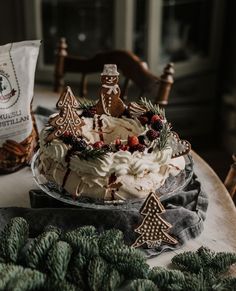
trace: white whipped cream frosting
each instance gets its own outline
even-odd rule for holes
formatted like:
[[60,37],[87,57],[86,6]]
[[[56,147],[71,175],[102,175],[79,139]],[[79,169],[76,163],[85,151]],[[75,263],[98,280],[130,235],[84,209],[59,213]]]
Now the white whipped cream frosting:
[[[55,139],[49,144],[44,143],[47,135],[47,127],[40,133],[40,146],[41,158],[43,170],[47,177],[54,180],[57,184],[62,185],[62,181],[64,176],[62,169],[68,167],[71,171],[65,184],[65,188],[71,195],[82,196],[90,196],[94,198],[98,198],[109,199],[113,198],[117,199],[144,198],[151,192],[163,185],[166,179],[170,174],[177,175],[185,166],[184,157],[171,159],[172,152],[171,148],[167,148],[161,151],[153,151],[152,153],[135,151],[134,153],[127,151],[109,152],[101,158],[93,160],[82,160],[76,155],[71,156],[69,163],[64,160],[69,148],[59,139]],[[99,125],[99,118],[97,115],[93,118],[83,118],[85,124],[82,128],[82,135],[92,143],[99,141],[101,132],[105,143],[111,143],[118,137],[126,141],[128,135],[134,135],[138,136],[144,132],[143,128],[138,120],[125,118],[115,118],[110,116],[102,115],[100,118],[102,121],[102,126]],[[109,185],[109,178],[113,173],[116,177],[115,185]],[[43,159],[47,159],[47,163],[44,163]]]
[[[143,128],[140,122],[136,119],[134,120],[126,117],[118,118],[110,116],[104,115],[99,116],[95,115],[93,119],[91,118],[83,118],[85,124],[82,128],[82,136],[88,141],[92,143],[96,142],[96,141],[100,140],[99,134],[103,134],[104,142],[107,144],[114,142],[115,139],[119,137],[122,140],[127,140],[127,135],[139,135],[143,133]],[[102,129],[99,124],[99,123],[102,123]]]

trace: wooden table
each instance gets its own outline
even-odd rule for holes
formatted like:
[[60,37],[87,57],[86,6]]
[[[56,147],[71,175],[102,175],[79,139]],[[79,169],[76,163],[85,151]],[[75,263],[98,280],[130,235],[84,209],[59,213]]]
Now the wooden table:
[[[209,207],[208,207],[206,220],[204,224],[204,230],[198,238],[189,241],[180,249],[174,252],[165,253],[148,261],[151,266],[158,265],[164,266],[168,264],[173,256],[177,253],[190,250],[196,250],[201,246],[206,246],[215,251],[232,251],[236,252],[236,209],[228,193],[223,184],[215,173],[204,160],[199,157],[193,150],[192,154],[194,162],[194,170],[200,181],[204,190],[205,190],[209,197]],[[32,177],[30,168],[25,168],[12,174],[0,176],[0,207],[8,207],[12,206],[25,207],[30,207],[28,193],[30,189],[36,189],[37,187]],[[37,92],[34,104],[34,106],[48,104],[49,108],[55,106],[56,99],[58,98],[58,94],[52,94],[49,97],[46,90],[40,88]]]

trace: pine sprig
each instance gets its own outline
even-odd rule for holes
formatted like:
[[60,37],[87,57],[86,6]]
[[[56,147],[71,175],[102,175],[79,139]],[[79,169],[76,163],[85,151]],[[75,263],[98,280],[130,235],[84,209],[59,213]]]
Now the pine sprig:
[[17,273],[13,280],[10,281],[7,285],[7,290],[13,290],[17,291],[18,290],[22,291],[33,290],[38,290],[42,289],[45,283],[46,279],[46,275],[38,271],[30,269],[25,269],[21,272]]
[[26,265],[32,268],[39,268],[40,265],[46,257],[47,252],[48,252],[53,244],[59,239],[59,235],[58,232],[54,231],[47,231],[43,233],[33,240],[30,244],[28,248],[25,253],[24,258]]
[[105,275],[103,279],[103,290],[108,291],[116,290],[117,286],[118,288],[123,281],[124,277],[124,276],[118,272],[115,268],[112,268],[111,265],[109,269],[105,274]]
[[151,101],[146,99],[146,97],[141,97],[140,101],[139,103],[143,106],[149,111],[150,111],[154,114],[161,115],[165,120],[165,110],[162,108],[157,104],[152,104],[152,102]]
[[226,272],[232,264],[236,263],[236,254],[221,252],[216,254],[212,251],[207,248],[201,247],[196,253],[190,252],[185,252],[181,254],[177,255],[172,259],[172,263],[180,269],[186,271],[197,274],[201,272],[212,273],[213,275],[217,275],[221,273]]
[[87,259],[90,259],[91,257],[99,255],[98,238],[93,236],[87,235],[81,235],[77,232],[79,231],[73,231],[66,233],[66,235],[64,236],[64,240],[70,244],[74,250],[75,251],[78,249],[83,256]]
[[156,284],[161,288],[165,288],[168,282],[168,285],[172,284],[176,282],[184,281],[185,280],[185,276],[184,275],[181,271],[177,270],[167,270],[166,268],[160,267],[154,267],[149,273],[148,278]]
[[163,122],[163,127],[161,131],[160,130],[160,134],[158,142],[158,148],[160,151],[166,148],[168,139],[171,133],[171,130],[169,125],[166,121],[164,124]]
[[82,110],[89,109],[90,109],[90,108],[95,106],[96,105],[96,101],[89,100],[84,98],[83,99],[79,98],[78,100],[79,104],[79,109],[84,109]]
[[0,290],[33,290],[41,287],[42,288],[46,280],[46,275],[38,271],[27,268],[25,268],[21,266],[9,264],[0,264]]
[[131,282],[129,287],[129,291],[157,291],[159,290],[157,286],[150,280],[146,279],[136,279]]
[[100,255],[105,259],[111,263],[118,271],[122,273],[127,274],[128,278],[132,279],[139,278],[146,278],[149,269],[145,259],[140,251],[136,249],[128,247],[124,245],[122,247],[118,246],[117,247],[113,247],[113,251],[111,254],[110,249],[111,249],[108,244],[101,249],[100,250]]
[[50,250],[47,257],[46,262],[49,271],[56,280],[62,280],[64,279],[66,275],[69,262],[71,257],[72,251],[72,250],[71,246],[67,243],[62,241],[57,241]]
[[0,241],[0,255],[4,260],[4,258],[8,261],[16,262],[18,258],[20,250],[24,245],[25,244],[28,237],[29,228],[27,223],[24,219],[20,217],[15,217],[17,218],[12,219],[8,225],[7,225],[2,233]]
[[[142,252],[124,244],[122,232],[115,230],[111,230],[98,234],[96,229],[92,226],[81,227],[66,234],[54,227],[50,227],[29,243],[28,238],[25,239],[25,229],[28,229],[28,223],[22,218],[16,218],[9,223],[1,234],[1,245],[8,237],[10,245],[14,235],[21,243],[12,244],[17,247],[5,252],[0,265],[0,290],[43,290],[47,291],[56,290],[74,291],[72,290],[93,291],[99,290],[108,291],[123,290],[168,291],[211,290],[236,290],[236,279],[223,274],[232,264],[236,263],[236,254],[230,253],[216,253],[202,247],[196,252],[186,252],[175,256],[171,261],[176,269],[170,269],[157,267],[150,269],[146,262]],[[17,255],[20,248],[21,256]],[[23,233],[24,244],[21,239]],[[11,259],[15,257],[16,263]],[[24,262],[21,257],[25,258]],[[126,286],[130,289],[124,288]]]
[[98,291],[102,290],[103,284],[103,279],[108,271],[109,269],[109,267],[106,261],[100,257],[99,256],[91,259],[89,263],[88,270],[87,275],[88,273],[88,282],[90,289],[94,291]]
[[103,148],[98,148],[90,149],[88,148],[82,151],[77,154],[80,159],[83,160],[92,160],[104,157],[109,151],[109,149]]

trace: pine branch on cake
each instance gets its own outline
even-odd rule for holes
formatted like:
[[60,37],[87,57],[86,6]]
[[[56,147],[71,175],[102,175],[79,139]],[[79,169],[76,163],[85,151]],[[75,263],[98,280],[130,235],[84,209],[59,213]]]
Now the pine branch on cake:
[[146,97],[141,97],[140,101],[139,103],[145,107],[148,111],[150,111],[154,114],[155,114],[159,115],[163,117],[164,120],[165,118],[165,110],[161,108],[160,107],[158,104],[152,104],[152,102],[151,101],[146,99]]
[[166,122],[167,123],[163,123],[163,127],[161,131],[160,130],[160,134],[157,146],[160,151],[166,148],[167,144],[168,138],[169,137],[171,133],[171,129],[168,123]]
[[110,150],[105,148],[96,148],[90,149],[88,148],[78,153],[78,157],[83,160],[96,159],[101,158],[107,154]]
[[96,101],[88,100],[84,98],[85,99],[78,99],[79,105],[79,109],[90,109],[90,108],[95,106],[96,105]]

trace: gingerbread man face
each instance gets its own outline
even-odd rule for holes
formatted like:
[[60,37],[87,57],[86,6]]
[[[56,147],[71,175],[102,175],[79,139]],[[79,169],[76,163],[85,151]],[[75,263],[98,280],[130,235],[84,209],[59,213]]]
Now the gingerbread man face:
[[101,78],[101,82],[102,84],[106,84],[112,86],[118,83],[119,77],[114,75],[113,76],[111,75],[102,75]]

